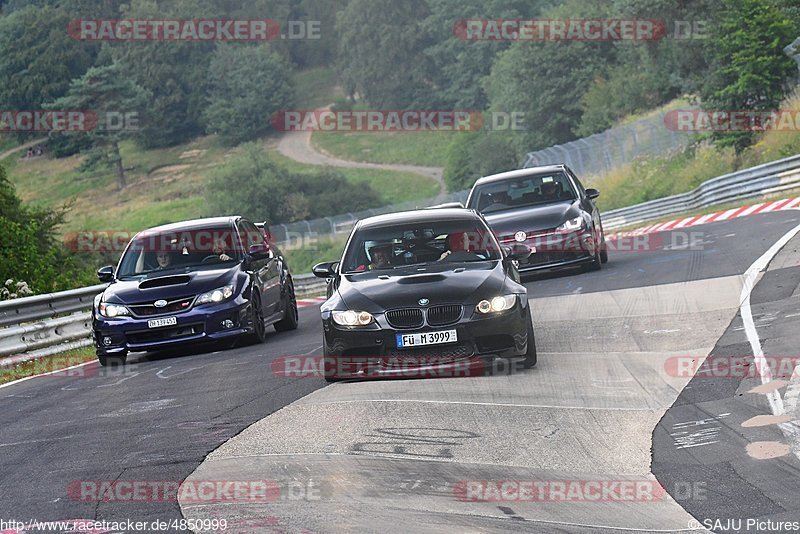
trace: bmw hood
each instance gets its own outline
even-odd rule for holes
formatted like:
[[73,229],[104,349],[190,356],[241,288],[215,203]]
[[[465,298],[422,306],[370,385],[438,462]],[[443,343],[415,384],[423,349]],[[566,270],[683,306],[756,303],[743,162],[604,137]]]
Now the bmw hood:
[[430,305],[449,303],[476,303],[485,298],[490,298],[508,291],[506,274],[500,261],[485,262],[441,264],[384,270],[353,274],[344,274],[338,291],[347,308],[375,312],[396,308],[409,307],[418,307],[420,299],[427,299]]
[[554,229],[561,225],[569,219],[573,219],[582,215],[578,201],[570,202],[565,201],[553,204],[520,208],[493,213],[491,212],[483,214],[488,223],[497,236],[501,239],[505,236],[512,236],[519,231],[524,231],[528,232]]
[[163,299],[168,300],[187,297],[210,291],[229,284],[235,283],[238,266],[230,269],[203,270],[187,272],[175,271],[163,274],[152,274],[146,277],[128,280],[117,280],[106,289],[103,295],[103,301],[124,304],[133,304]]

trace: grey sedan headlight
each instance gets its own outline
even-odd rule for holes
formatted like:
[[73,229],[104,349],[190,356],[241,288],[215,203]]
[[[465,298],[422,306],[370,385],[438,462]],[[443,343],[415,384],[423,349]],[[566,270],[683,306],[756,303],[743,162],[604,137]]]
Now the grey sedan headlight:
[[570,231],[582,229],[584,225],[584,221],[582,217],[576,217],[576,218],[568,220],[563,224],[557,228],[557,231]]

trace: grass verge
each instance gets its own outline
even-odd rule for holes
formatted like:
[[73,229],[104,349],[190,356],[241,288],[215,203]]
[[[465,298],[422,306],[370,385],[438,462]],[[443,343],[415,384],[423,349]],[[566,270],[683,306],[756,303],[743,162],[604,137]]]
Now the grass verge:
[[346,243],[347,235],[336,238],[322,238],[314,242],[307,244],[300,248],[286,249],[282,250],[294,275],[310,274],[313,266],[318,263],[328,261],[338,261],[341,257]]
[[[698,144],[678,153],[655,158],[642,158],[600,177],[587,177],[586,184],[600,190],[602,194],[598,202],[599,209],[607,211],[693,190],[705,181],[738,170],[800,154],[800,131],[769,131],[760,135],[754,145],[737,155],[732,148],[721,148],[704,144]],[[781,109],[800,111],[800,92],[796,92],[782,105]]]
[[[28,377],[65,369],[76,365],[96,359],[95,350],[93,347],[84,347],[86,348],[77,349],[7,367],[0,367],[0,384],[6,383]],[[81,376],[81,370],[76,370],[57,375],[59,376]]]
[[[127,171],[128,187],[121,192],[117,189],[115,176],[111,170],[80,171],[81,156],[60,159],[42,158],[26,161],[11,156],[2,161],[23,202],[52,208],[72,201],[66,222],[60,229],[64,233],[90,229],[136,231],[162,224],[213,215],[208,208],[204,195],[205,185],[214,168],[222,164],[238,149],[223,147],[214,136],[197,138],[189,143],[165,149],[143,150],[132,142],[126,142],[121,145],[123,161]],[[369,183],[387,204],[431,197],[438,193],[438,186],[432,179],[414,174],[362,169],[338,169],[348,180],[358,183]],[[319,170],[314,166],[301,164],[288,159],[272,149],[267,149],[277,161],[299,172]]]
[[444,167],[446,164],[448,148],[456,137],[463,134],[456,132],[423,132],[314,132],[312,136],[312,142],[315,147],[336,157],[348,160],[376,163],[405,164],[424,166]]

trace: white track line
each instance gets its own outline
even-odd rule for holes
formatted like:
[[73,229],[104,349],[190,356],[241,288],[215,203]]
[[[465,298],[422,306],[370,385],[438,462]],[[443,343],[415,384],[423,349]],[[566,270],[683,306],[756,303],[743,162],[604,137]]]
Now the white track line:
[[[761,273],[786,244],[800,232],[799,224],[783,236],[766,252],[752,264],[744,274],[744,281],[741,296],[741,314],[745,332],[751,347],[762,384],[766,384],[772,381],[772,372],[765,358],[759,336],[753,320],[750,299],[751,293]],[[795,455],[800,459],[800,432],[796,425],[788,423],[778,425],[790,444]],[[779,392],[775,390],[766,395],[773,415],[777,416],[786,414],[786,408]],[[796,368],[793,378],[800,377]]]
[[8,383],[0,384],[0,389],[4,388],[32,379],[50,375],[57,373],[63,373],[66,371],[74,369],[85,366],[89,364],[96,363],[97,360],[91,360],[86,362],[72,366],[57,370],[41,374],[25,377]]

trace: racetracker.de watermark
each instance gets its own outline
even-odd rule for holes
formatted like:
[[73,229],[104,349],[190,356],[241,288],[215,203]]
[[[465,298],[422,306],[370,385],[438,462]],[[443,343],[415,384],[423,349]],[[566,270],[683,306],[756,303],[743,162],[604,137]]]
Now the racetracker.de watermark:
[[51,132],[72,133],[99,131],[134,131],[140,128],[138,112],[107,111],[101,113],[89,110],[52,111],[46,110],[0,110],[0,133],[47,133]]
[[669,38],[677,40],[704,39],[708,37],[708,26],[706,21],[684,21],[678,20],[670,22],[656,19],[463,19],[456,22],[453,27],[453,33],[458,39],[466,41],[513,41],[546,42],[578,41],[585,42],[626,41],[658,41]]
[[287,20],[285,31],[278,21],[270,19],[88,19],[74,19],[68,24],[67,33],[74,39],[82,41],[138,42],[161,41],[179,41],[198,42],[219,41],[230,42],[286,40],[316,40],[321,38],[321,22],[310,20]]
[[467,132],[488,129],[495,131],[518,131],[525,130],[525,114],[521,112],[484,112],[469,110],[359,110],[355,111],[313,110],[285,110],[274,113],[271,118],[271,123],[274,129],[281,132],[304,131],[343,132]]
[[[398,356],[376,356],[285,356],[274,359],[271,364],[272,371],[277,376],[293,378],[315,378],[343,376],[357,376],[361,378],[449,378],[483,376],[492,370],[492,365],[476,357],[456,360],[435,355],[421,356],[402,355]],[[503,367],[505,372],[513,372],[513,361]],[[517,366],[520,371],[522,366]]]
[[456,500],[470,502],[650,502],[663,500],[667,493],[657,481],[647,480],[463,480],[454,485],[453,492]]
[[779,132],[795,132],[800,131],[800,110],[782,110],[760,111],[734,110],[671,110],[664,117],[664,123],[667,129],[678,132],[695,133],[713,133],[778,131]]
[[767,356],[757,360],[750,356],[709,356],[705,358],[694,356],[678,356],[667,359],[664,364],[664,371],[667,376],[681,378],[726,378],[739,379],[767,377],[774,378],[791,378],[800,363],[800,356]]
[[69,36],[79,41],[117,41],[121,42],[142,41],[194,41],[198,42],[217,41],[272,41],[278,39],[296,40],[301,39],[321,39],[320,21],[308,20],[287,20],[286,31],[282,31],[280,22],[270,19],[86,19],[76,19],[69,22],[67,29]]
[[67,495],[71,500],[82,502],[159,503],[179,501],[183,503],[205,504],[218,503],[271,503],[283,501],[317,501],[323,498],[322,484],[312,479],[283,481],[271,480],[187,480],[183,481],[113,480],[77,480],[70,482],[67,488]]
[[[176,252],[184,254],[197,253],[212,253],[219,249],[225,252],[234,251],[249,252],[249,244],[245,242],[232,230],[220,228],[214,229],[188,230],[169,232],[154,232],[146,231],[140,232],[121,230],[87,230],[76,232],[70,232],[64,235],[63,242],[66,248],[73,252],[98,253],[116,253],[125,251],[154,253],[159,252]],[[269,242],[267,235],[263,230],[260,237]]]
[[[638,253],[664,251],[695,251],[704,250],[706,245],[705,233],[697,231],[672,231],[646,234],[637,234],[625,233],[610,235],[605,238],[605,248],[610,253]],[[521,231],[514,235],[500,236],[501,245],[508,246],[521,242],[533,250],[533,258],[536,254],[557,253],[578,253],[593,252],[596,245],[594,243],[600,240],[599,232],[592,233],[564,231],[528,232]]]

